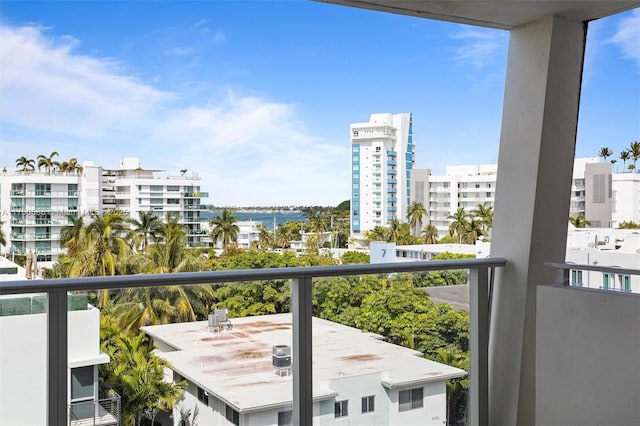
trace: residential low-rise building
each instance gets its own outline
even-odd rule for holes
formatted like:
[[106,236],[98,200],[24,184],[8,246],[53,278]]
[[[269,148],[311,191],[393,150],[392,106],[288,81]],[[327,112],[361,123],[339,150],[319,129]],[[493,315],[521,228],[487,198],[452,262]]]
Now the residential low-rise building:
[[[158,349],[156,354],[171,364],[174,382],[185,380],[188,384],[183,400],[173,413],[174,419],[180,419],[180,411],[198,410],[198,424],[258,426],[291,424],[292,397],[291,344],[291,314],[270,315],[230,319],[232,326],[219,327],[205,321],[143,327],[143,331],[151,337]],[[337,424],[368,425],[404,424],[441,425],[446,423],[446,379],[462,377],[465,371],[422,358],[419,352],[382,341],[380,336],[313,317],[313,425]]]
[[[30,294],[26,295],[0,295],[0,402],[0,424],[15,426],[47,425],[47,302],[46,295]],[[101,393],[98,377],[98,365],[109,362],[109,356],[100,351],[99,330],[99,310],[88,304],[86,294],[68,294],[68,400],[69,426],[99,425],[108,426],[120,425],[120,397],[113,393]],[[0,281],[11,281],[25,279],[25,269],[0,256]]]

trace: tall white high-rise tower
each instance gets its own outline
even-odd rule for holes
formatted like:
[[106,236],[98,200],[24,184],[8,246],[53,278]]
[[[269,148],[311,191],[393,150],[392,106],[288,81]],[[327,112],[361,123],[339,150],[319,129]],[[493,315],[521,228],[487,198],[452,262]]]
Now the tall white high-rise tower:
[[351,237],[354,245],[362,245],[365,233],[377,226],[386,226],[393,218],[406,222],[406,212],[411,200],[410,187],[410,172],[414,165],[414,147],[412,139],[412,117],[410,113],[392,114],[391,113],[371,114],[368,122],[350,124],[352,154]]

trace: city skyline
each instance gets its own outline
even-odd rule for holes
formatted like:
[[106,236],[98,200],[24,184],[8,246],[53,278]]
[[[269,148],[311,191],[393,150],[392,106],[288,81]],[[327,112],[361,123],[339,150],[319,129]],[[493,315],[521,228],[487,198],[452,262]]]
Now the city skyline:
[[[442,175],[445,165],[497,163],[508,36],[507,32],[354,9],[306,1],[262,2],[151,3],[147,2],[3,2],[0,29],[0,167],[15,168],[15,158],[60,152],[60,162],[74,156],[113,169],[122,157],[140,156],[143,167],[160,168],[175,176],[185,168],[202,176],[208,204],[241,206],[274,205],[335,205],[350,198],[349,123],[366,121],[371,113],[413,113],[416,168],[430,168]],[[615,157],[634,140],[640,139],[640,10],[636,10],[594,22],[589,26],[576,157],[593,157],[603,145],[612,149]]]

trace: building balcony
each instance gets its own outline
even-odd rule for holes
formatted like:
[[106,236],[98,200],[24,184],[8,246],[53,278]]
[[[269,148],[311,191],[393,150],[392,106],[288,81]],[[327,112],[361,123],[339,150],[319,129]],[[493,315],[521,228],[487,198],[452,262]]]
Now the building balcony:
[[[504,266],[505,261],[501,259],[467,259],[450,261],[431,261],[321,267],[280,268],[238,271],[217,271],[207,272],[43,280],[42,282],[26,281],[1,282],[0,295],[14,294],[47,293],[46,301],[42,303],[42,310],[47,312],[48,324],[49,381],[48,394],[48,425],[71,424],[79,426],[86,424],[113,424],[108,422],[118,418],[119,408],[117,400],[113,398],[68,406],[68,385],[65,375],[60,375],[57,371],[68,371],[68,335],[66,330],[69,292],[74,290],[93,291],[99,288],[115,289],[211,283],[291,280],[292,344],[292,379],[288,379],[291,384],[293,397],[292,408],[293,424],[304,425],[313,424],[314,396],[318,391],[311,386],[313,379],[312,296],[313,278],[318,277],[342,277],[352,275],[386,274],[400,272],[406,273],[458,269],[471,269],[471,300],[484,300],[484,303],[474,303],[471,307],[471,333],[469,343],[471,357],[470,392],[470,416],[477,418],[481,414],[478,403],[488,387],[486,361],[488,337],[489,286],[494,269]],[[398,378],[387,378],[382,385],[393,387]],[[410,378],[400,378],[403,383]],[[62,328],[58,324],[66,324]]]
[[397,165],[397,161],[395,160],[388,160],[387,163],[388,166],[395,166]]
[[393,178],[389,178],[388,180],[387,178],[387,184],[393,185],[391,184],[397,184],[397,179]]
[[116,426],[120,425],[121,407],[121,398],[114,391],[110,391],[114,396],[103,399],[78,402],[74,402],[68,406],[68,426]]
[[388,188],[387,191],[387,193],[395,193],[393,194],[397,193],[397,189],[395,188]]
[[394,158],[398,156],[397,155],[396,151],[388,150],[387,152],[387,156],[390,157]]
[[11,233],[10,237],[12,241],[13,240],[20,241],[45,240],[59,240],[59,234],[38,234],[16,233]]
[[397,175],[397,171],[392,169],[387,171],[387,175],[393,176]]
[[184,192],[186,193],[182,193],[182,197],[187,198],[205,198],[209,197],[209,196],[208,192]]

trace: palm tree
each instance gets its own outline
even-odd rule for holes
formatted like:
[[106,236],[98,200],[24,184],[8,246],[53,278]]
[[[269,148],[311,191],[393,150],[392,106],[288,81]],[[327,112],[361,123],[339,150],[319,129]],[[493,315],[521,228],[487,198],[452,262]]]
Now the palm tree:
[[635,141],[630,144],[630,149],[629,149],[633,162],[634,168],[634,170],[636,166],[636,162],[640,159],[640,143],[639,141]]
[[378,241],[390,242],[389,228],[380,226],[375,226],[373,229],[366,232],[365,235],[367,242]]
[[63,227],[60,234],[60,244],[67,249],[69,256],[75,256],[83,250],[85,245],[84,234],[84,222],[83,217],[74,218],[73,216],[68,216],[72,223],[70,226]]
[[452,220],[449,227],[449,231],[451,236],[457,235],[459,243],[462,243],[463,236],[468,224],[467,219],[467,215],[464,211],[464,207],[459,207],[453,215],[448,216],[448,219]]
[[71,172],[75,172],[78,174],[82,174],[83,172],[83,168],[82,166],[78,164],[78,160],[75,158],[70,158],[68,164],[68,171]]
[[624,150],[620,153],[619,157],[623,162],[623,169],[626,169],[626,161],[630,159],[631,157],[631,155],[629,151],[628,150]]
[[483,235],[487,235],[492,228],[493,212],[493,207],[485,203],[483,204],[478,204],[476,208],[471,211],[471,216],[475,218],[479,219],[482,226]]
[[37,165],[39,171],[43,166],[45,167],[45,171],[49,173],[55,166],[59,166],[59,163],[53,161],[53,157],[60,155],[55,151],[51,153],[49,157],[48,157],[44,155],[40,155],[37,157],[38,161]]
[[[138,219],[134,219],[132,218],[128,219],[129,223],[134,226],[131,232],[132,240],[139,242],[140,249],[144,252],[146,252],[149,246],[149,239],[156,239],[162,225],[160,219],[155,215],[153,211],[149,210],[150,211],[138,211]],[[136,247],[138,244],[134,244]]]
[[265,249],[271,249],[275,247],[275,243],[274,239],[273,232],[263,225],[259,225],[259,231],[260,231],[257,243],[260,248]]
[[423,230],[422,233],[422,237],[426,245],[427,244],[436,244],[438,240],[438,236],[439,236],[437,228],[432,224],[428,224]]
[[428,212],[422,203],[417,202],[413,201],[409,206],[407,210],[407,218],[411,227],[414,236],[419,235],[422,228],[422,217],[428,216]]
[[402,223],[397,219],[392,219],[389,223],[389,232],[388,237],[390,242],[395,242],[397,243],[400,239],[402,232]]
[[187,228],[183,225],[179,223],[177,218],[168,216],[165,222],[160,226],[156,241],[157,242],[149,247],[149,253],[155,267],[153,272],[158,273],[185,272],[192,272],[201,270],[206,267],[206,261],[194,251],[186,249],[187,237],[186,232]]
[[474,218],[470,217],[464,230],[463,241],[468,244],[475,244],[479,237],[486,235],[481,221]]
[[578,215],[576,216],[572,216],[569,218],[569,222],[576,228],[584,228],[591,225],[591,224],[588,220],[587,221],[583,215]]
[[16,160],[16,167],[19,171],[26,172],[30,172],[35,170],[35,160],[34,160],[23,156],[17,159]]
[[154,347],[147,342],[146,336],[142,333],[131,335],[123,333],[111,338],[108,345],[103,344],[101,349],[109,355],[111,362],[103,367],[101,371],[105,373],[107,385],[117,391],[122,396],[122,417],[125,424],[141,425],[143,415],[147,414],[153,419],[159,410],[170,411],[179,401],[186,383],[182,382],[177,384],[164,381],[164,369],[170,367],[169,363],[153,354]]
[[602,147],[599,152],[598,155],[604,159],[606,162],[606,160],[608,157],[613,155],[613,152],[607,147]]
[[[71,277],[86,276],[100,276],[115,275],[118,268],[126,256],[128,246],[124,236],[126,232],[126,216],[123,212],[113,210],[103,214],[95,212],[91,213],[89,218],[90,222],[84,228],[85,249],[74,257],[69,273]],[[98,307],[103,308],[109,300],[109,290],[100,290],[98,294]]]
[[211,219],[210,224],[212,228],[211,236],[213,241],[216,242],[221,239],[222,241],[223,247],[226,251],[228,244],[237,242],[237,235],[239,231],[239,227],[234,223],[238,221],[237,216],[233,216],[233,211],[223,208],[222,215]]

